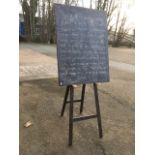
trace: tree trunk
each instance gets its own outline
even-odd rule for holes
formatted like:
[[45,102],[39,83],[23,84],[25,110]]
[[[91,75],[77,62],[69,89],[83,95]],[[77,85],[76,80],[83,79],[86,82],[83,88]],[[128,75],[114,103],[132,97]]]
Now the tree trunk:
[[90,0],[90,9],[92,9],[92,0]]

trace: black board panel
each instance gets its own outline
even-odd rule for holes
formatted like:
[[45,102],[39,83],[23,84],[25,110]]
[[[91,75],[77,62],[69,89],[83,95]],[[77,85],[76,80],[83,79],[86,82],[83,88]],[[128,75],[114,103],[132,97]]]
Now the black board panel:
[[78,7],[69,6],[60,4],[55,4],[54,6],[56,21],[57,48],[58,66],[59,81],[59,85],[64,85],[79,84],[88,83],[105,82],[109,81],[109,73],[108,42],[106,14],[102,11],[95,10]]

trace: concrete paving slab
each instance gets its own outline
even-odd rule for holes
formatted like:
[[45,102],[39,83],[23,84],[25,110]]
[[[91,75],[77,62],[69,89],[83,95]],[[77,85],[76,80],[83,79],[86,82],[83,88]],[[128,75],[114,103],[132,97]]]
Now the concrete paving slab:
[[109,63],[110,67],[116,68],[116,69],[125,71],[134,73],[135,71],[135,66],[131,64],[128,64],[121,62],[114,61],[110,60],[110,65]]
[[117,62],[121,62],[122,63],[134,65],[135,63],[135,50],[134,48],[118,47],[117,48],[109,46],[109,56],[110,60]]
[[20,51],[20,64],[19,69],[20,77],[20,81],[36,79],[48,78],[57,77],[57,63],[56,59],[45,55],[40,53],[35,52],[29,49],[25,49]]

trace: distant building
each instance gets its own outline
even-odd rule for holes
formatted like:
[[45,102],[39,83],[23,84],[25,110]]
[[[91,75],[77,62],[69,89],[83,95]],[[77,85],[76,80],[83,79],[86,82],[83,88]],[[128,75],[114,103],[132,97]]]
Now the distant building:
[[22,37],[25,35],[25,30],[24,19],[23,14],[19,14],[19,36]]
[[[23,14],[20,13],[19,16],[19,35],[23,37],[25,35],[26,29],[24,21],[24,17]],[[32,35],[35,36],[33,37],[40,36],[41,32],[41,18],[37,17],[35,17],[35,25],[33,33],[34,32]]]

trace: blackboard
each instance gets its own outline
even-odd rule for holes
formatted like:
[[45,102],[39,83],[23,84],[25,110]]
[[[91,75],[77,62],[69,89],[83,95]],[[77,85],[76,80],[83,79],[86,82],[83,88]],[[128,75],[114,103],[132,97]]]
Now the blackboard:
[[59,4],[54,5],[56,24],[57,48],[58,67],[59,85],[63,86],[64,85],[81,84],[88,83],[105,82],[109,81],[109,71],[108,48],[108,44],[107,25],[107,21],[105,12],[96,10],[79,7],[70,6]]

